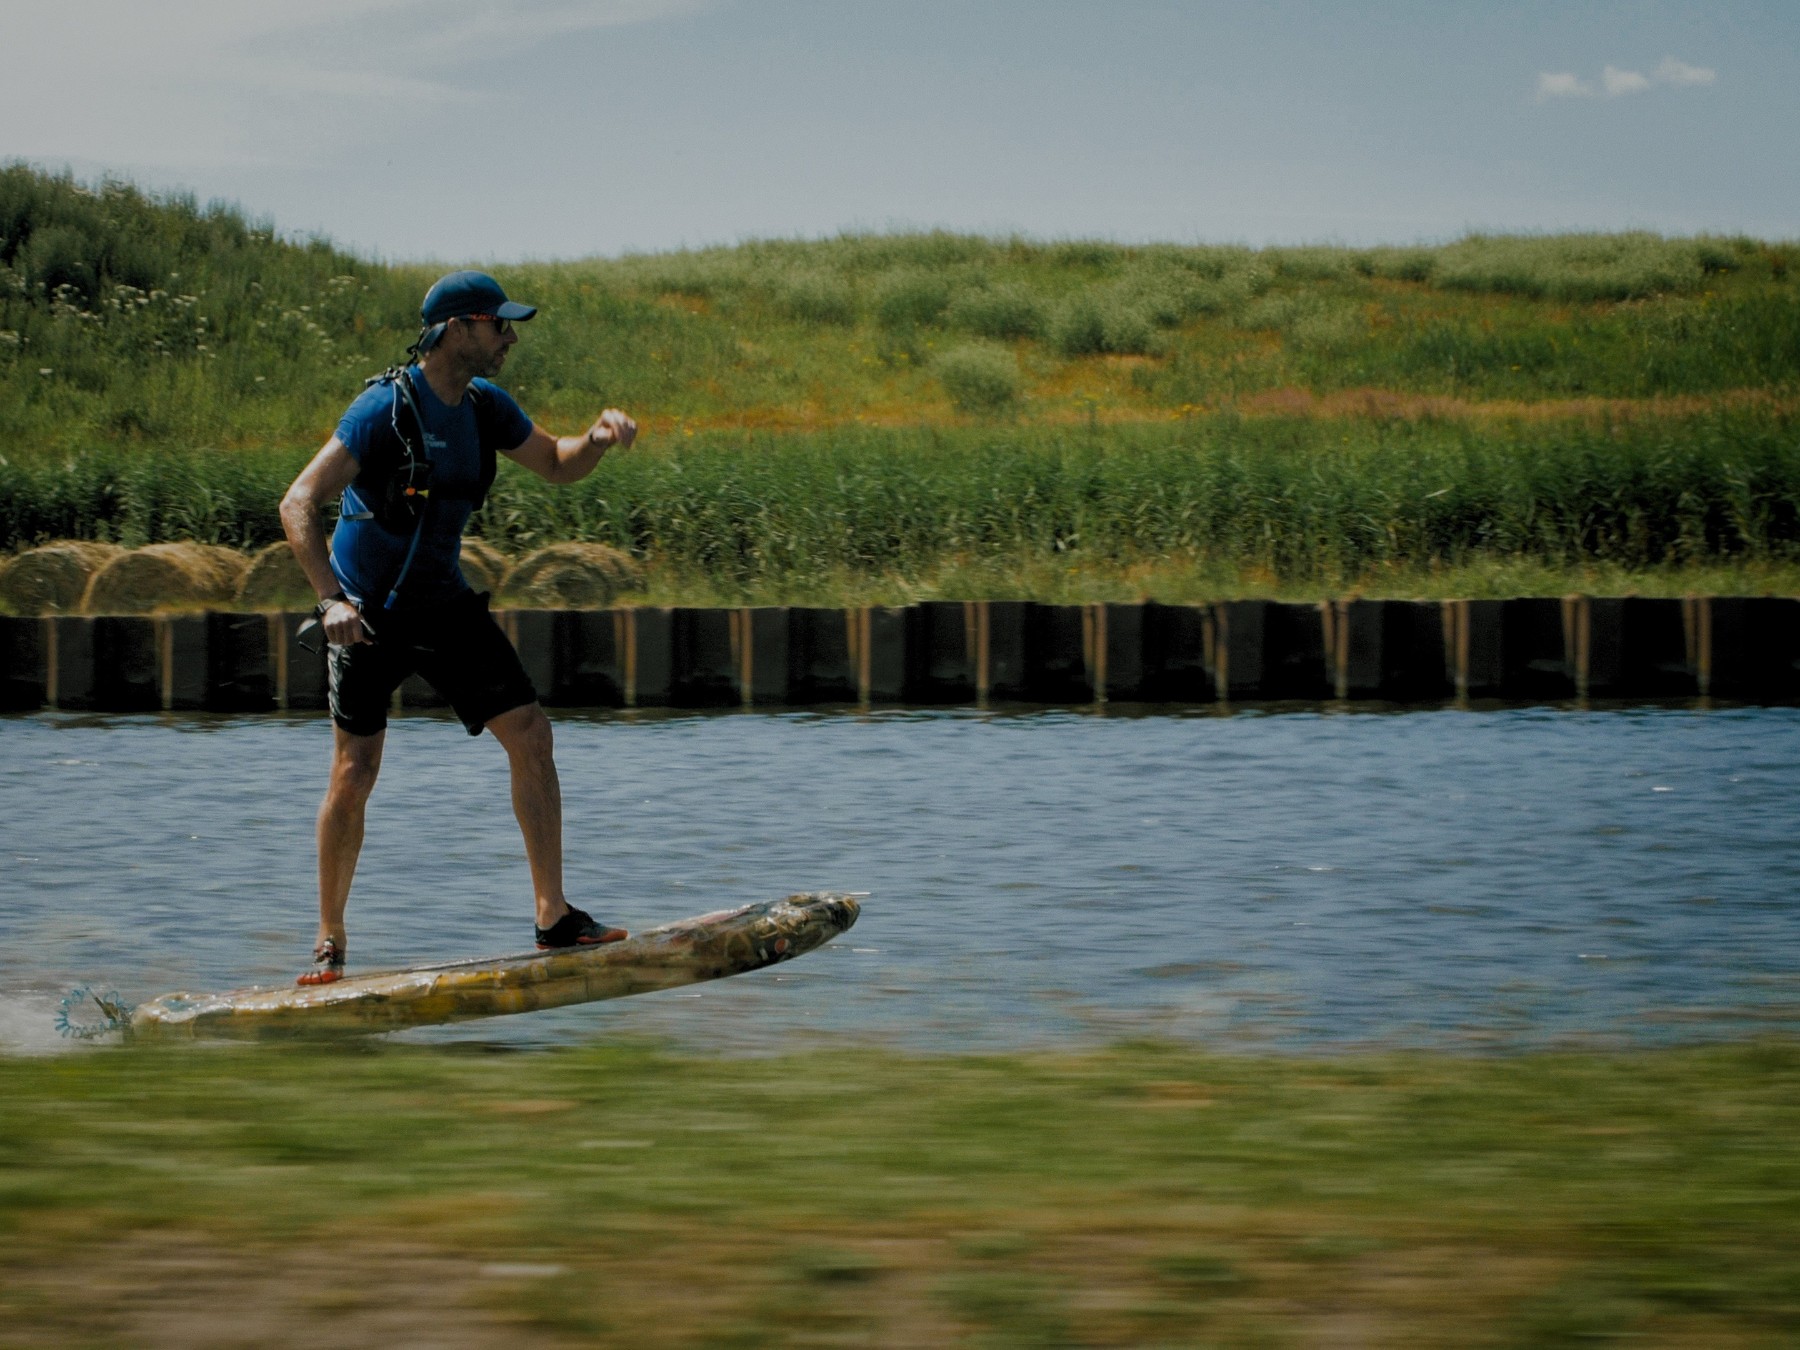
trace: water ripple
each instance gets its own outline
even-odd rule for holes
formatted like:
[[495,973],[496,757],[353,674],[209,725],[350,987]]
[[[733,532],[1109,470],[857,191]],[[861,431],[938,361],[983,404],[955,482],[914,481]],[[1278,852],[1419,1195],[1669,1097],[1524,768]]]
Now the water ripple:
[[[1789,1021],[1800,964],[1800,851],[1792,795],[1800,776],[1800,711],[1651,709],[1117,717],[946,712],[565,716],[557,721],[572,899],[633,928],[802,888],[874,891],[855,936],[787,968],[691,991],[423,1034],[534,1043],[624,1031],[756,1051],[826,1032],[932,1047],[1006,1047],[1150,1033],[1237,1045],[1533,1045],[1570,1038],[1667,1041]],[[99,980],[132,997],[290,978],[309,949],[314,915],[311,832],[331,738],[315,718],[0,718],[0,1046],[36,1045],[34,1016],[54,990]],[[529,922],[527,878],[501,753],[436,716],[410,716],[394,723],[351,911],[352,956],[364,968],[520,948]]]

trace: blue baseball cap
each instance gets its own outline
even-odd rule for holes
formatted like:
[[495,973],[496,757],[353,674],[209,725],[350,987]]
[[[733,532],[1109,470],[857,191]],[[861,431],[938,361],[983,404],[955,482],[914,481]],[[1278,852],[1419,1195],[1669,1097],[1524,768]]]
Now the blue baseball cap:
[[451,273],[439,279],[426,294],[420,311],[425,326],[435,326],[457,317],[479,314],[517,321],[529,320],[536,314],[536,308],[509,301],[500,285],[490,276],[477,271],[465,270]]

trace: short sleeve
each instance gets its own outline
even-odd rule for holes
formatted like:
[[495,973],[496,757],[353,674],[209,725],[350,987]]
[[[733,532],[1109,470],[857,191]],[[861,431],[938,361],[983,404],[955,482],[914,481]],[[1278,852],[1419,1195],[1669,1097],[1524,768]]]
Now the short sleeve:
[[385,386],[378,385],[368,388],[351,403],[339,421],[336,434],[351,456],[360,464],[364,461],[374,433],[387,409],[391,394]]
[[524,444],[532,433],[534,424],[508,392],[484,380],[476,380],[477,384],[487,397],[486,415],[481,418],[481,432],[484,446],[498,451],[509,452]]

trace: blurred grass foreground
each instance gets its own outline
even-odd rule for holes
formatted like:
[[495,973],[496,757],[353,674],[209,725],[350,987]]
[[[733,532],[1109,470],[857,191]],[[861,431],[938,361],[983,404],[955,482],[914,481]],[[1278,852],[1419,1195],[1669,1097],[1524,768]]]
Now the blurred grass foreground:
[[1800,1335],[1800,1047],[1779,1040],[1730,1046],[1508,1056],[1370,1055],[1321,1060],[1217,1056],[1149,1043],[1076,1054],[922,1058],[847,1046],[773,1058],[719,1059],[625,1044],[509,1055],[416,1047],[98,1052],[0,1063],[0,1344],[861,1345],[1792,1345]]

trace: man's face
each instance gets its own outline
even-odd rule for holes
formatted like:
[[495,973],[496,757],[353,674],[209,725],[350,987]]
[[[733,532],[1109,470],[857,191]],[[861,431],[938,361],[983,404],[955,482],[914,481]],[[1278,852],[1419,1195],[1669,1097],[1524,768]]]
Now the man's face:
[[471,316],[454,320],[451,327],[459,344],[458,354],[473,376],[492,378],[502,370],[509,349],[518,339],[517,331],[510,321]]

